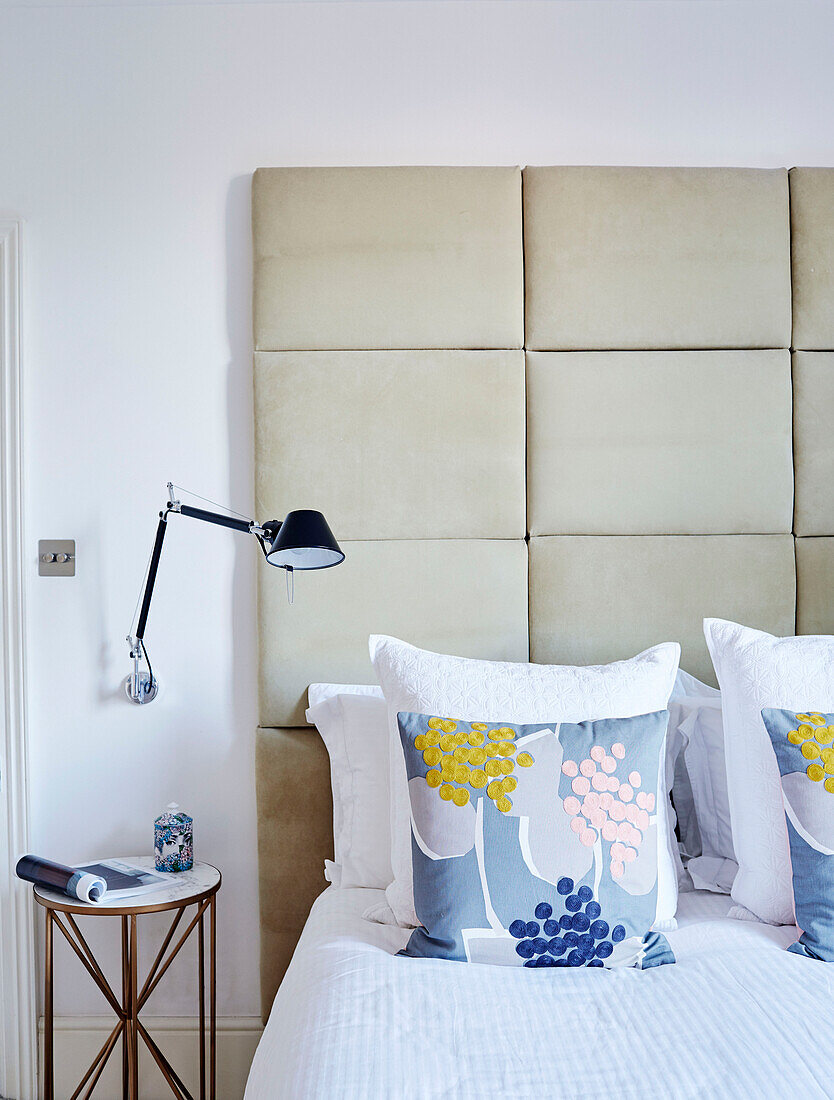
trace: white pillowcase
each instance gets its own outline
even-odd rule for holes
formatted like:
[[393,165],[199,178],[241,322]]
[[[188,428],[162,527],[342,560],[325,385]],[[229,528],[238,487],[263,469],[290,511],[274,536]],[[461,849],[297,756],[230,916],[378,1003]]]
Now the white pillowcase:
[[325,701],[339,695],[364,696],[380,699],[384,698],[381,688],[377,685],[352,685],[325,683],[308,685],[308,706],[312,708]]
[[720,619],[704,619],[704,632],[722,693],[727,778],[734,847],[739,867],[731,892],[733,899],[763,921],[776,924],[794,924],[791,867],[779,769],[761,714],[763,708],[834,710],[834,636],[805,636],[782,638]]
[[307,694],[311,705],[305,717],[317,727],[329,753],[333,807],[334,851],[335,864],[326,863],[325,875],[334,886],[384,889],[391,881],[390,817],[387,707],[380,688],[363,685],[311,685]]
[[[721,692],[680,671],[670,705],[670,730],[675,722],[684,747],[678,762],[674,800],[681,817],[690,821],[688,829],[681,828],[684,851],[691,857],[685,866],[696,888],[729,894],[737,869],[732,834],[727,785]],[[691,818],[685,804],[681,805],[681,794],[685,800],[687,786],[692,808]],[[678,776],[685,780],[686,786],[678,781]]]
[[[602,666],[563,666],[474,660],[424,651],[392,637],[372,635],[369,641],[370,654],[388,706],[391,790],[391,855],[393,879],[385,894],[396,923],[406,928],[417,923],[413,900],[408,791],[403,756],[395,723],[398,710],[452,716],[467,721],[505,721],[514,723],[575,722],[604,718],[626,718],[665,709],[674,684],[680,653],[678,643],[661,644],[631,659]],[[658,893],[656,929],[673,928],[677,902],[677,877],[671,848],[667,843],[658,853]],[[669,836],[666,798],[658,802],[659,834]],[[662,774],[658,789],[669,789]],[[386,915],[378,912],[374,918],[384,923]],[[661,767],[665,774],[665,759],[661,758]]]

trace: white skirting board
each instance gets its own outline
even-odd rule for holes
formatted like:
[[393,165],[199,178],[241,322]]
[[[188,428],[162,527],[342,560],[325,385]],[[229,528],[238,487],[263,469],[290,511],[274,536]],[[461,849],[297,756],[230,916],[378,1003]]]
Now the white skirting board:
[[[116,1018],[107,1016],[63,1016],[54,1018],[55,1098],[70,1096],[112,1030]],[[217,1019],[217,1100],[240,1100],[243,1095],[251,1061],[263,1028],[260,1017],[223,1017]],[[198,1018],[189,1017],[148,1017],[141,1017],[146,1027],[193,1095],[199,1096]],[[172,1093],[140,1038],[140,1094],[143,1100],[171,1100]],[[121,1095],[122,1056],[119,1041],[94,1092],[95,1097],[112,1100]],[[40,1095],[43,1096],[43,1018],[39,1021]]]

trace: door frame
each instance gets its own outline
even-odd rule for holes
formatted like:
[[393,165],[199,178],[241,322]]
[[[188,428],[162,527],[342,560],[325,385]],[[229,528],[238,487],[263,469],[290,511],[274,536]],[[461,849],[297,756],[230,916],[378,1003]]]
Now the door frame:
[[16,859],[29,848],[29,823],[24,620],[24,572],[22,492],[22,440],[20,303],[21,227],[17,221],[0,218],[0,1095],[18,1100],[34,1100],[37,1094],[37,1007],[35,974],[34,919],[31,891],[14,876]]

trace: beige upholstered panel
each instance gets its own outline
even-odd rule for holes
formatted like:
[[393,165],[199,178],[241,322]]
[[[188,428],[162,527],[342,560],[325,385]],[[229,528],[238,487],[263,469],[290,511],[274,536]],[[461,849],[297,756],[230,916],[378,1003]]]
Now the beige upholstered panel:
[[520,175],[518,168],[417,168],[260,169],[255,175],[253,191],[255,345],[259,350],[330,349],[519,348],[523,341],[523,276]]
[[290,507],[315,507],[324,512],[339,539],[384,538],[525,538],[525,417],[524,356],[522,351],[465,351],[355,352],[257,353],[255,363],[257,515],[283,516]]
[[811,537],[796,539],[797,593],[797,610],[796,633],[801,634],[834,634],[834,537]]
[[801,349],[834,350],[834,168],[794,168],[790,174],[792,241],[793,319],[793,347]]
[[681,667],[707,682],[716,682],[701,629],[704,616],[720,616],[779,634],[793,634],[795,598],[794,545],[791,535],[737,536],[644,536],[626,537],[576,536],[533,538],[530,542],[530,632],[531,660],[538,662],[595,663],[624,658],[661,641],[678,640],[682,646]]
[[796,491],[794,528],[797,535],[834,535],[834,405],[834,353],[796,352],[793,357],[794,416],[794,440],[796,475]]
[[791,532],[793,497],[790,355],[785,351],[604,352],[528,353],[528,515],[531,534],[686,534]]
[[267,1018],[274,996],[314,900],[327,885],[323,874],[324,860],[333,858],[332,804],[328,755],[319,735],[312,730],[258,729],[256,746],[256,791],[258,818],[259,897],[261,938],[261,994],[263,1019]]
[[524,188],[527,348],[536,350],[619,349],[777,348],[790,345],[789,217],[786,171],[745,169],[552,167],[524,169]]
[[260,571],[260,724],[265,725],[304,725],[305,694],[310,681],[349,683],[374,681],[368,653],[368,636],[372,633],[391,633],[423,647],[465,656],[523,661],[527,659],[527,546],[523,540],[372,541],[342,543],[347,559],[338,568],[297,575],[294,606],[288,607],[283,584]]

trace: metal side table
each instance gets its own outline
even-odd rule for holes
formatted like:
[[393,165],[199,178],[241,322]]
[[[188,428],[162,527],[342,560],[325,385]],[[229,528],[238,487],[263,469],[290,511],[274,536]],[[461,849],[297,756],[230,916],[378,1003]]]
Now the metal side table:
[[[177,1100],[195,1100],[139,1019],[142,1009],[191,933],[196,929],[198,938],[200,1100],[216,1100],[216,896],[221,884],[221,873],[210,864],[196,863],[191,871],[171,874],[171,884],[147,894],[112,905],[81,903],[55,891],[34,886],[35,901],[44,908],[46,917],[45,964],[44,1099],[54,1100],[53,1015],[53,939],[55,926],[61,932],[118,1017],[115,1026],[69,1100],[89,1100],[118,1041],[122,1039],[122,1093],[124,1100],[138,1100],[138,1057],[140,1036]],[[78,926],[76,916],[121,918],[122,978],[121,997],[112,988]],[[139,981],[138,915],[172,911],[174,918],[141,987]],[[205,917],[208,913],[208,965],[209,1009],[206,1021]],[[153,870],[155,858],[151,857],[124,857],[126,861]],[[196,907],[172,949],[171,945],[189,906]]]

